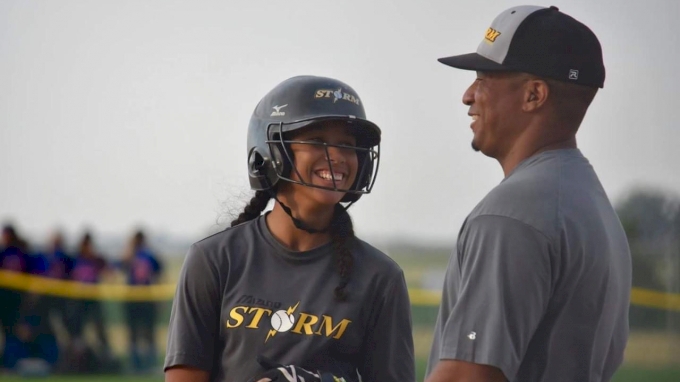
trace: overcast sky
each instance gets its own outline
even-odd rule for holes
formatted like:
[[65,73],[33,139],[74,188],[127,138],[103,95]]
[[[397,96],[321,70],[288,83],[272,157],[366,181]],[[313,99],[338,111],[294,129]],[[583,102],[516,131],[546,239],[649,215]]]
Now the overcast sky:
[[[471,132],[461,94],[476,75],[438,64],[438,57],[474,51],[492,20],[500,12],[521,2],[497,0],[457,1],[370,0],[336,1],[306,0],[270,1],[54,1],[2,0],[0,8],[0,220],[12,219],[22,229],[41,234],[58,225],[74,235],[87,225],[102,233],[126,233],[137,223],[156,231],[199,239],[230,206],[240,206],[249,193],[246,172],[246,130],[251,113],[262,96],[279,82],[298,74],[332,76],[352,85],[362,99],[369,117],[383,129],[381,168],[373,192],[351,208],[358,234],[365,237],[396,237],[452,243],[467,213],[503,176],[498,162],[470,149]],[[680,54],[677,19],[680,14],[680,2],[673,0],[571,0],[560,2],[533,1],[538,5],[554,5],[589,26],[602,42],[607,75],[605,86],[595,99],[578,135],[579,146],[594,166],[609,196],[616,202],[638,183],[680,192],[680,99],[678,95]]]

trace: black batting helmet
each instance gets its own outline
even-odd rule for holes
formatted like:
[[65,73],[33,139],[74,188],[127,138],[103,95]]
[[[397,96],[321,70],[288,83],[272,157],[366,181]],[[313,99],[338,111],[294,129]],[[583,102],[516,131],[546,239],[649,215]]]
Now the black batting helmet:
[[[378,170],[381,132],[377,125],[366,119],[363,103],[355,91],[348,85],[336,79],[314,76],[297,76],[286,80],[276,86],[258,103],[250,119],[247,142],[248,150],[248,171],[251,189],[256,190],[273,190],[279,180],[283,180],[307,186],[345,192],[342,202],[355,202],[363,194],[371,192]],[[310,183],[291,179],[291,171],[297,171],[292,164],[293,160],[286,134],[324,121],[342,121],[347,123],[357,140],[358,172],[353,185],[348,189],[330,188],[314,185]],[[335,146],[322,143],[327,147]]]

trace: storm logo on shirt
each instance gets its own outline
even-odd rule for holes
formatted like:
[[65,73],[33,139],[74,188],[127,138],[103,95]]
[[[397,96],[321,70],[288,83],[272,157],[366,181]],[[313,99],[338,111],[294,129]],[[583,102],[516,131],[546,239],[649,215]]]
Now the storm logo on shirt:
[[[248,329],[258,329],[263,326],[266,327],[268,321],[271,328],[264,340],[265,343],[278,333],[288,332],[301,335],[311,336],[315,335],[329,337],[335,339],[340,339],[344,334],[351,320],[347,319],[336,320],[332,317],[324,314],[318,315],[298,311],[299,303],[290,306],[286,309],[275,311],[266,308],[253,306],[236,306],[231,309],[229,313],[229,318],[226,322],[226,327],[229,329],[237,328],[243,326]],[[269,320],[265,320],[265,315]]]

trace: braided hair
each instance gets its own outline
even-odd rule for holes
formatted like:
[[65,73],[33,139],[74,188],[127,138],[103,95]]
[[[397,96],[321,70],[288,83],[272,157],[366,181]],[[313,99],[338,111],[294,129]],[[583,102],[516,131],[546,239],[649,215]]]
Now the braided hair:
[[334,296],[337,301],[346,301],[348,297],[348,293],[344,290],[349,281],[353,266],[354,260],[351,250],[350,243],[354,235],[353,224],[350,216],[344,207],[340,203],[336,204],[333,218],[330,228],[330,232],[335,251],[337,268],[340,278],[340,282],[334,291]]
[[[335,301],[347,301],[348,295],[345,289],[349,281],[351,272],[353,267],[353,257],[349,243],[354,236],[353,224],[350,216],[344,207],[339,203],[335,205],[333,217],[329,229],[334,249],[338,273],[340,277],[340,281],[334,292]],[[232,227],[259,217],[266,207],[269,201],[272,197],[272,193],[268,191],[257,191],[253,197],[245,207],[243,212],[229,224]]]
[[266,207],[268,203],[272,196],[270,192],[266,191],[257,191],[253,197],[245,207],[243,212],[239,214],[237,218],[233,220],[230,224],[231,228],[235,226],[254,219],[258,217]]

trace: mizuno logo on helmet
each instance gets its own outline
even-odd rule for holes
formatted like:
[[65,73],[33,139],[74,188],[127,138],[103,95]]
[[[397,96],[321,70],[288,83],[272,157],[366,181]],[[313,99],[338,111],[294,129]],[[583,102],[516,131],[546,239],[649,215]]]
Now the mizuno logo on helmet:
[[317,90],[314,97],[317,98],[329,98],[333,97],[333,101],[334,103],[340,100],[348,101],[360,106],[360,102],[359,98],[349,93],[343,92],[340,88],[338,89],[321,89]]
[[279,111],[283,108],[289,105],[285,104],[285,105],[278,106],[280,105],[273,106],[274,111],[272,112],[270,116],[285,116],[285,112]]

